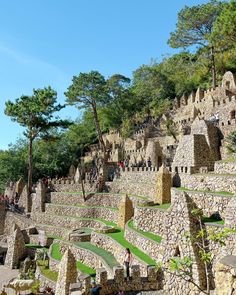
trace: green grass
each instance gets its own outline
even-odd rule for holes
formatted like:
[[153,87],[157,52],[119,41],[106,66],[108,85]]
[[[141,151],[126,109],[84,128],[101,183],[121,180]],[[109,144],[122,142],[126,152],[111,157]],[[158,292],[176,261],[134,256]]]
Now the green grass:
[[116,241],[121,245],[126,248],[129,248],[132,253],[141,259],[141,260],[150,265],[156,265],[156,262],[150,257],[146,254],[130,243],[124,238],[124,231],[120,229],[117,229],[117,232],[113,233],[110,233],[106,234]]
[[58,272],[53,271],[48,268],[48,262],[47,260],[43,261],[44,260],[38,260],[37,262],[39,266],[41,274],[47,278],[55,282],[57,281],[58,276]]
[[236,158],[234,157],[230,158],[229,158],[222,160],[216,162],[223,163],[231,163],[236,162]]
[[81,248],[88,250],[89,250],[103,258],[103,259],[112,269],[115,266],[119,265],[119,264],[116,260],[114,256],[110,253],[102,248],[96,246],[89,242],[79,242],[74,244],[77,245]]
[[204,223],[212,223],[224,225],[224,220],[218,220],[214,218],[208,217],[203,216],[202,221]]
[[146,237],[156,242],[156,243],[160,243],[162,238],[161,237],[161,236],[154,234],[150,232],[146,232],[139,229],[134,226],[133,221],[134,220],[130,220],[128,223],[128,226],[132,229]]
[[229,196],[233,196],[234,194],[230,192],[222,191],[217,191],[201,190],[195,190],[183,187],[179,187],[175,189],[178,189],[176,190],[182,191],[197,192],[201,192],[210,194],[214,195]]
[[170,208],[171,204],[172,203],[167,203],[165,204],[151,205],[148,206],[146,205],[143,206],[139,204],[139,207],[151,208],[155,209],[159,209],[166,210]]

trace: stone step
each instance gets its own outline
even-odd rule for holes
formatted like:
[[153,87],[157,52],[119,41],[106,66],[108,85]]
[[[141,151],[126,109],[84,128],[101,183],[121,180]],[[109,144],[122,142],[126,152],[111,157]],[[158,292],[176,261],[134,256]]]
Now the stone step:
[[58,204],[48,203],[47,202],[46,207],[45,215],[53,215],[70,216],[84,218],[100,218],[105,219],[112,222],[117,223],[118,219],[118,215],[119,213],[117,209],[116,208],[106,207],[82,207],[64,204]]
[[120,195],[109,193],[87,193],[86,196],[86,201],[84,202],[83,198],[81,193],[60,192],[52,192],[51,195],[51,201],[52,203],[63,204],[78,205],[95,206],[108,206],[118,208],[122,195]]
[[64,228],[59,226],[55,226],[55,225],[39,223],[37,226],[38,230],[42,230],[45,231],[46,235],[50,237],[59,237],[68,238],[69,232],[72,230],[68,228]]
[[[106,224],[99,220],[97,220],[86,218],[82,219],[78,217],[65,216],[57,215],[50,215],[43,213],[37,213],[34,217],[38,225],[47,225],[53,228],[53,227],[61,229],[67,229],[67,231],[70,231],[75,229],[89,227],[87,228],[99,229],[105,226]],[[58,232],[62,232],[64,231],[60,231]],[[56,232],[58,231],[57,229]]]

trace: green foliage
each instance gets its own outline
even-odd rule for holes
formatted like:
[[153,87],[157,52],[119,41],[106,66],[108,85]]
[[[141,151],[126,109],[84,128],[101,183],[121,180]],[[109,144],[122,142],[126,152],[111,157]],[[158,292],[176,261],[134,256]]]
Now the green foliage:
[[205,46],[208,45],[213,26],[215,21],[221,12],[223,7],[223,3],[216,0],[212,0],[205,4],[189,7],[187,6],[178,13],[178,19],[176,31],[171,33],[171,36],[168,42],[171,47],[176,48],[182,47],[186,47],[197,44],[201,46]]
[[222,12],[216,20],[214,24],[213,33],[213,34],[212,38],[217,42],[221,41],[221,45],[226,46],[227,48],[232,46],[235,47],[236,41],[236,1],[232,0],[224,5],[224,8]]
[[190,277],[192,276],[192,272],[191,269],[193,262],[191,258],[189,257],[184,257],[182,258],[179,257],[175,258],[171,258],[169,262],[169,268],[171,272],[178,272],[181,276]]
[[33,294],[35,294],[39,292],[40,286],[41,285],[39,280],[36,280],[34,284],[31,288],[32,289],[30,289]]
[[28,184],[29,190],[31,190],[32,184],[33,160],[33,142],[36,138],[40,136],[43,138],[49,139],[50,137],[49,131],[53,128],[62,127],[67,127],[70,123],[67,121],[59,120],[58,118],[54,118],[55,113],[61,110],[64,106],[56,104],[57,98],[57,93],[50,87],[42,89],[33,89],[33,95],[29,96],[24,95],[14,101],[16,102],[8,101],[5,104],[5,114],[11,117],[12,120],[18,123],[25,128],[24,134],[28,139],[28,143],[29,147],[28,152]]
[[236,151],[236,131],[233,131],[227,138],[227,143],[228,141],[227,148],[230,153],[235,153]]

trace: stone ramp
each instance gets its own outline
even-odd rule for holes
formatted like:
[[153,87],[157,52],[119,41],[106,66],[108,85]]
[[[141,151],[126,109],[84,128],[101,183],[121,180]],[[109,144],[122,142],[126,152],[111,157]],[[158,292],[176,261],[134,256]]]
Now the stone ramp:
[[[12,270],[7,267],[0,265],[0,292],[3,288],[4,284],[8,283],[10,280],[18,276],[18,270]],[[7,288],[6,290],[7,294],[12,295],[14,294],[15,295],[15,293],[13,289]]]

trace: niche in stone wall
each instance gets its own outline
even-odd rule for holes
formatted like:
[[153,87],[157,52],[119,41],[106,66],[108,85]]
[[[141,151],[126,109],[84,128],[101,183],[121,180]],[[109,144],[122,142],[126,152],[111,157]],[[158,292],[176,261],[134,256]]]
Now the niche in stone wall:
[[174,253],[174,257],[181,257],[181,255],[179,245],[177,245]]
[[234,110],[230,112],[230,119],[235,119],[236,115],[236,114],[235,110]]

